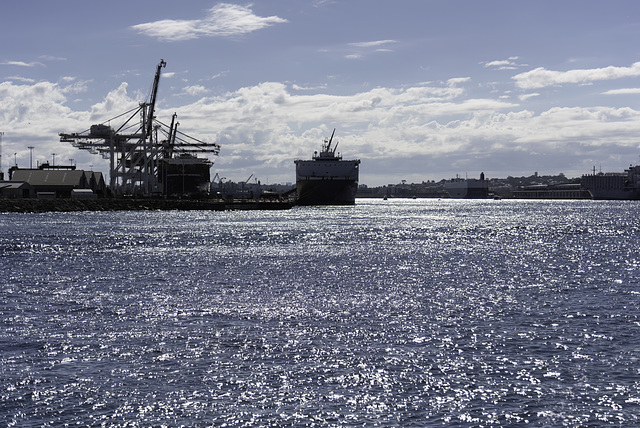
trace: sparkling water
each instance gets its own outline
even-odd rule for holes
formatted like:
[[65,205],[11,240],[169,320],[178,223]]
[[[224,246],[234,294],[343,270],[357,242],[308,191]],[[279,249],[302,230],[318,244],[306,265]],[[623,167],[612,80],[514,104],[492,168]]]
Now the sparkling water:
[[640,227],[638,202],[485,200],[358,200],[356,206],[295,208],[283,211],[181,211],[0,214],[0,426],[90,425],[121,426],[329,426],[485,426],[490,425],[587,426],[640,424]]

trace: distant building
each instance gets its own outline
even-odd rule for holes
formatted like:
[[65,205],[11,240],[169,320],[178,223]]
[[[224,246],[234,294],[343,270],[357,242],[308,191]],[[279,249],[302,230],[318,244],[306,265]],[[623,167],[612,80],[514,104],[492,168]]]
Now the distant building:
[[95,200],[98,198],[96,194],[90,189],[73,189],[71,192],[71,199]]
[[102,172],[85,171],[90,189],[99,197],[104,197],[107,193],[107,188]]
[[521,199],[590,199],[591,197],[588,191],[582,189],[580,184],[544,184],[540,185],[534,185],[521,187],[520,189],[513,191],[514,198]]

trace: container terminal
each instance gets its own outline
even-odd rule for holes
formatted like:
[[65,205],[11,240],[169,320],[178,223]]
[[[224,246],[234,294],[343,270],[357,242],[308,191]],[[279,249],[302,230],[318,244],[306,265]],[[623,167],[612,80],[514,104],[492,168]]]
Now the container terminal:
[[74,165],[58,165],[45,163],[35,168],[18,168],[16,164],[9,171],[9,181],[4,181],[0,176],[0,211],[65,211],[88,210],[153,209],[284,209],[292,207],[291,191],[284,195],[257,195],[252,199],[211,192],[212,184],[210,173],[213,161],[200,155],[218,156],[221,147],[216,143],[206,142],[188,135],[180,130],[177,114],[173,114],[168,125],[160,121],[156,116],[155,106],[162,71],[167,63],[161,59],[157,66],[151,91],[148,99],[137,107],[101,123],[91,125],[85,132],[59,133],[60,141],[69,143],[81,150],[85,150],[109,160],[109,182],[106,186],[102,173],[78,170]]

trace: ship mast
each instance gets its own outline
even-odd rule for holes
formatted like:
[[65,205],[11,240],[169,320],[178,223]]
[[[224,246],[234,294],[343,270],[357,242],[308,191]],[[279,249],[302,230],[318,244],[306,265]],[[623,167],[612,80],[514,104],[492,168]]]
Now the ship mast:
[[335,127],[328,142],[326,150],[328,152],[332,151],[330,149],[331,145],[335,132]]

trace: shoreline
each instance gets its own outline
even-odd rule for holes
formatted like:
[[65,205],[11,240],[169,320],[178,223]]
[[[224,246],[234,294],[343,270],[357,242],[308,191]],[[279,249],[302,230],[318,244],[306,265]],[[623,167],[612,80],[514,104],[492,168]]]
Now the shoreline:
[[165,210],[178,210],[182,211],[195,210],[220,211],[233,210],[283,210],[292,208],[294,204],[290,202],[237,200],[232,201],[212,200],[183,200],[161,199],[101,199],[93,200],[71,199],[0,199],[0,213],[34,213],[57,212],[106,211],[142,211]]

